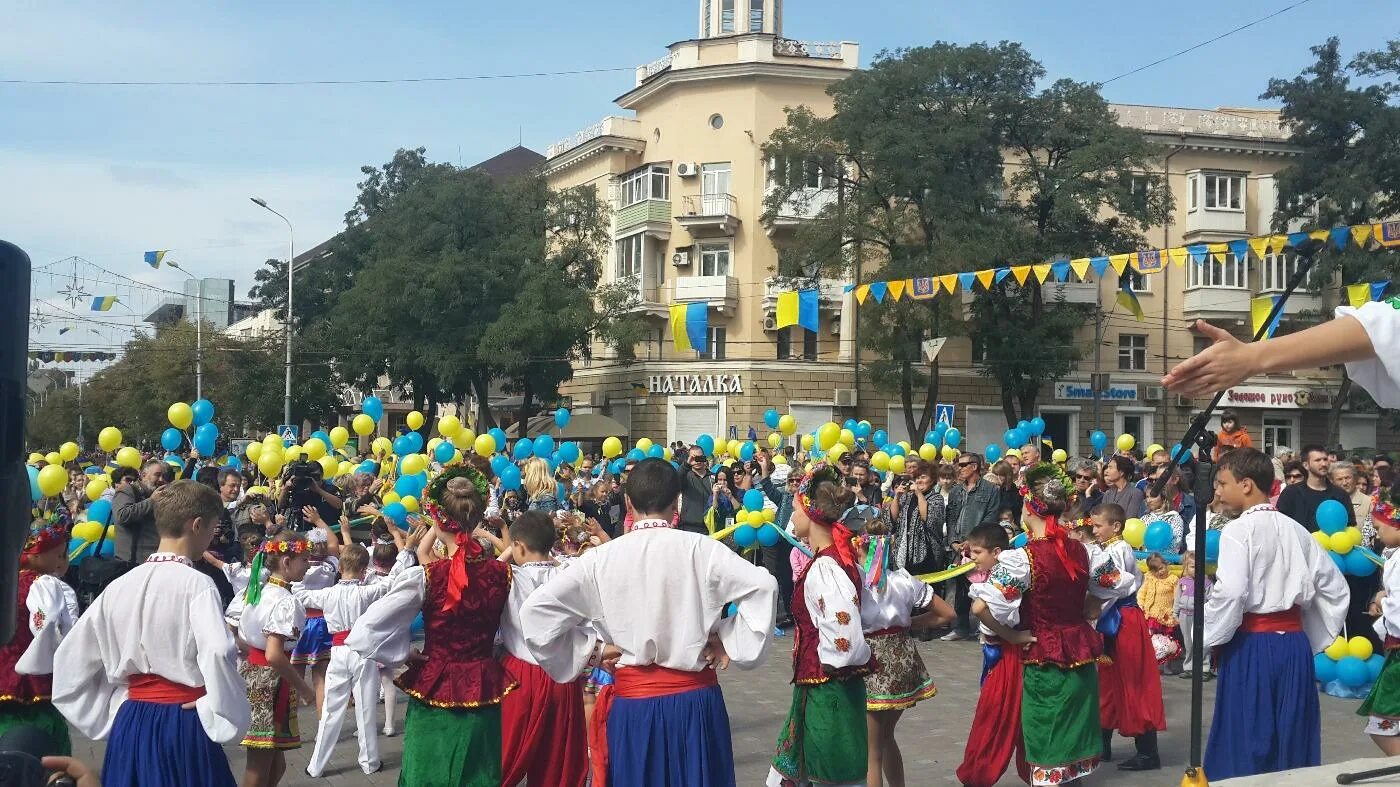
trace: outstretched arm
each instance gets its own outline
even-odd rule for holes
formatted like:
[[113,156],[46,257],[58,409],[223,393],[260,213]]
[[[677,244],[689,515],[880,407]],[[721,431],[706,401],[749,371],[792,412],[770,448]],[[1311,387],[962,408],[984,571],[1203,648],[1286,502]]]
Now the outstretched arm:
[[1253,375],[1319,367],[1376,358],[1376,351],[1369,336],[1359,320],[1351,316],[1344,316],[1298,332],[1261,342],[1245,343],[1219,328],[1198,319],[1195,328],[1214,343],[1203,351],[1175,366],[1161,381],[1174,392],[1191,397],[1200,397],[1235,386]]

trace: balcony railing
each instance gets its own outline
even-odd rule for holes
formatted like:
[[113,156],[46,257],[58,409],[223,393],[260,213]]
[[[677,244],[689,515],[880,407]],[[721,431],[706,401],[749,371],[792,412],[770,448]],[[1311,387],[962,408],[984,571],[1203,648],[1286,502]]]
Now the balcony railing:
[[774,56],[801,57],[820,59],[842,59],[842,46],[840,42],[826,41],[805,41],[782,38],[775,38],[773,42],[773,52]]
[[610,116],[566,138],[548,146],[546,156],[552,158],[594,139],[605,136],[612,136],[641,140],[640,125],[635,119]]
[[738,278],[727,275],[703,276],[679,276],[674,283],[674,301],[704,301],[715,307],[735,307],[738,299]]
[[687,229],[693,237],[732,236],[737,231],[740,221],[737,215],[737,200],[731,194],[717,194],[687,195],[682,198],[682,214],[676,217],[677,222]]
[[636,84],[640,85],[648,79],[657,74],[669,69],[673,63],[674,54],[669,54],[652,62],[636,67]]
[[737,215],[737,201],[735,197],[729,194],[705,194],[698,196],[687,195],[682,198],[686,216],[707,217],[732,216]]

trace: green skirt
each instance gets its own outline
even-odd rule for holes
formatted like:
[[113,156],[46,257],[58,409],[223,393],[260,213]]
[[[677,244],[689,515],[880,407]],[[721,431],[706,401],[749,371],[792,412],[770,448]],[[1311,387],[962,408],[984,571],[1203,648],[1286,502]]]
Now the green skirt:
[[1374,716],[1391,719],[1400,719],[1400,665],[1400,647],[1391,650],[1387,655],[1381,672],[1374,683],[1369,693],[1357,711],[1359,716]]
[[403,741],[403,758],[398,787],[500,787],[502,738],[499,704],[470,708],[436,708],[410,696],[404,724]]
[[785,778],[798,782],[838,784],[864,781],[867,771],[866,687],[862,676],[845,680],[831,680],[818,684],[795,684],[789,715],[779,737],[777,751],[772,761],[773,768]]
[[1052,665],[1025,665],[1023,673],[1021,722],[1026,760],[1030,766],[1032,785],[1056,785],[1090,773],[1097,767],[1102,748],[1100,724],[1097,667],[1092,663],[1072,669],[1065,669]]
[[0,702],[0,736],[16,727],[31,726],[39,729],[48,734],[53,746],[53,755],[71,756],[71,744],[68,724],[64,718],[49,701],[35,703]]

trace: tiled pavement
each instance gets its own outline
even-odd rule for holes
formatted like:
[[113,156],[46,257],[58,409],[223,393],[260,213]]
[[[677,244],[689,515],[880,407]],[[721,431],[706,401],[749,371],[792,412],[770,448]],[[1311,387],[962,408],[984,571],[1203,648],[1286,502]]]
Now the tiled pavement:
[[[977,695],[981,653],[977,644],[930,642],[918,646],[939,687],[939,695],[904,714],[897,734],[903,750],[909,787],[957,785],[952,773],[961,759]],[[767,664],[749,673],[732,668],[721,675],[731,720],[738,786],[762,785],[778,729],[785,718],[791,693],[788,655],[791,639],[778,639]],[[1136,787],[1165,787],[1178,784],[1188,753],[1189,681],[1164,677],[1169,731],[1160,736],[1164,770],[1145,774],[1126,774],[1109,765],[1087,780],[1087,785],[1132,785]],[[287,787],[355,787],[396,784],[402,749],[402,737],[380,738],[384,768],[378,775],[364,776],[355,764],[354,716],[347,720],[326,777],[312,780],[303,773],[311,752],[310,745],[289,753]],[[1324,763],[1380,755],[1372,743],[1361,734],[1362,722],[1354,712],[1359,702],[1322,696]],[[102,743],[91,743],[75,735],[75,754],[93,763],[101,762]],[[310,710],[302,709],[301,722],[304,737],[315,733],[315,716]],[[241,777],[243,754],[235,745],[227,748],[236,776]],[[1206,684],[1207,724],[1214,695],[1214,683]],[[1120,739],[1115,752],[1129,753],[1132,742]],[[1013,773],[1002,779],[1001,785],[1020,784]],[[401,696],[397,709],[400,729],[405,705]]]

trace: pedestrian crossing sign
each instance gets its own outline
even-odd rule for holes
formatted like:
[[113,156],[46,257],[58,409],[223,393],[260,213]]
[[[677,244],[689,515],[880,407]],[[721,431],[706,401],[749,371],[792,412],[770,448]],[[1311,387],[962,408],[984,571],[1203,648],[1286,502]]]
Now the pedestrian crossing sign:
[[955,404],[936,403],[936,413],[935,422],[944,424],[949,427],[953,427],[953,423]]
[[278,426],[277,431],[278,435],[282,438],[286,447],[290,447],[298,442],[298,430],[295,425],[287,424]]

